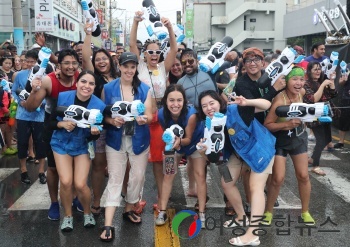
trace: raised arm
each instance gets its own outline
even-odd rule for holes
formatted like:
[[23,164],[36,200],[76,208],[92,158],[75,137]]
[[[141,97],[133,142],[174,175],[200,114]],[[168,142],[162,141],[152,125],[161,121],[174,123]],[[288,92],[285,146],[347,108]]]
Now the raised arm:
[[177,45],[175,36],[172,25],[169,19],[164,17],[161,20],[163,24],[168,30],[170,42],[170,50],[164,62],[166,72],[168,73],[170,70],[174,62],[177,52]]
[[142,19],[143,12],[142,11],[138,11],[134,13],[136,14],[135,15],[133,21],[132,27],[130,33],[130,41],[129,39],[130,52],[132,52],[137,55],[138,61],[140,58],[139,51],[137,47],[137,33],[139,22],[140,22],[144,19]]
[[[84,30],[86,34],[84,41],[84,43],[82,49],[82,65],[83,69],[88,70],[94,71],[94,69],[91,59],[90,61],[91,51],[91,32],[93,24],[94,23],[86,23],[84,27]],[[88,28],[90,28],[89,30],[88,32]]]
[[247,99],[242,96],[238,96],[234,98],[236,100],[232,102],[229,102],[229,104],[237,104],[241,106],[250,106],[255,107],[255,112],[260,112],[265,111],[269,109],[271,105],[271,102],[267,100],[263,99]]

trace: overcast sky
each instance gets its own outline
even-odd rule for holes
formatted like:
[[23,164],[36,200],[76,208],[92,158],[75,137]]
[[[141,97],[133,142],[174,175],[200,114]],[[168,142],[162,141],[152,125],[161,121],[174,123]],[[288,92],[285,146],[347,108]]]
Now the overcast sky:
[[[117,8],[126,9],[126,11],[118,10],[114,11],[113,16],[115,18],[119,18],[123,23],[126,15],[127,23],[127,29],[132,23],[132,18],[134,15],[134,13],[142,8],[142,0],[118,0],[117,3]],[[182,0],[153,0],[156,7],[162,16],[168,17],[172,22],[172,23],[176,23],[176,11],[182,10]],[[144,25],[139,25],[138,37],[142,42],[148,38],[148,36]]]

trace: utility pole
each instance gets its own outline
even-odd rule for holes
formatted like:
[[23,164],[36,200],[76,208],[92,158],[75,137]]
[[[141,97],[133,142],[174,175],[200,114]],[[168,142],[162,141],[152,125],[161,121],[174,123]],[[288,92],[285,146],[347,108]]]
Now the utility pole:
[[28,20],[28,30],[29,34],[28,47],[28,51],[29,49],[32,45],[32,33],[31,18],[30,12],[31,0],[27,0],[27,4],[28,10],[27,8]]
[[112,34],[112,0],[110,0],[109,3],[109,37],[111,40]]
[[13,34],[14,44],[17,48],[17,53],[20,54],[24,48],[23,28],[22,17],[22,11],[21,0],[12,0],[13,21],[14,30]]

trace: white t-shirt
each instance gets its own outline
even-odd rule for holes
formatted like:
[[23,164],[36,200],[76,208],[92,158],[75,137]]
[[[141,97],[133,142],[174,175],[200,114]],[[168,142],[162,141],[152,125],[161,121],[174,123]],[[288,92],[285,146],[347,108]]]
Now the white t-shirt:
[[156,98],[158,101],[163,98],[166,88],[166,79],[167,77],[164,62],[162,62],[157,65],[158,69],[156,70],[150,71],[147,66],[147,64],[142,60],[144,59],[140,59],[139,62],[138,67],[137,69],[139,73],[138,78],[143,82],[147,84],[150,88],[152,98]]

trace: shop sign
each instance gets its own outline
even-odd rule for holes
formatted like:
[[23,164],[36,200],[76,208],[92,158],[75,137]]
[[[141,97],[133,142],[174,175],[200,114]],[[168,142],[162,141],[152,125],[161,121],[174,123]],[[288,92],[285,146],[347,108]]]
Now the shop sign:
[[54,10],[54,31],[50,34],[57,37],[72,41],[79,41],[79,24],[77,21],[70,17],[55,9]]
[[52,1],[44,0],[36,0],[38,1],[34,1],[35,21],[35,30],[36,32],[40,32],[53,31],[54,29],[53,25],[54,21],[53,12],[53,5]]

